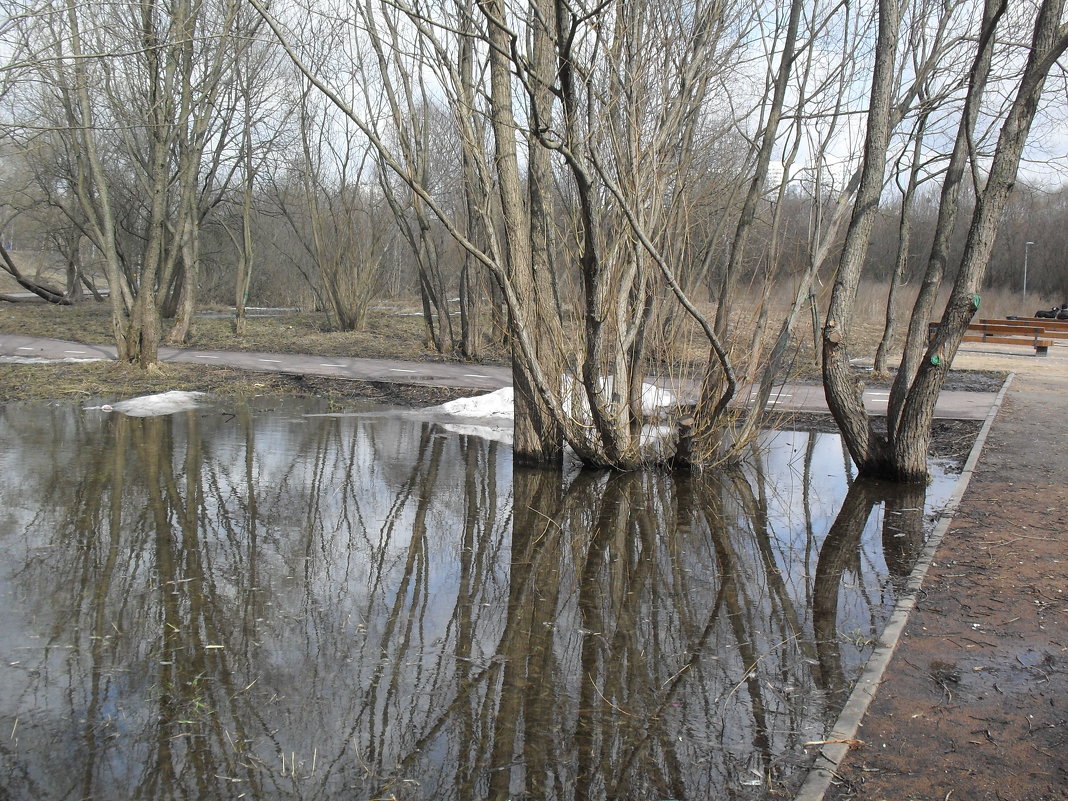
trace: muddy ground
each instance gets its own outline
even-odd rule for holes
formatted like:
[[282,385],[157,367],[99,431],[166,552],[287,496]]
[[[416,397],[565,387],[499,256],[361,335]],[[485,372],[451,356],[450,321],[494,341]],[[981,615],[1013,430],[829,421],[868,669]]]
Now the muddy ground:
[[1068,347],[1061,346],[1047,359],[967,353],[958,361],[1017,372],[959,510],[942,543],[901,642],[858,736],[866,744],[852,752],[841,766],[827,800],[924,801],[1043,801],[1068,798],[1068,557],[1065,530],[1068,519]]

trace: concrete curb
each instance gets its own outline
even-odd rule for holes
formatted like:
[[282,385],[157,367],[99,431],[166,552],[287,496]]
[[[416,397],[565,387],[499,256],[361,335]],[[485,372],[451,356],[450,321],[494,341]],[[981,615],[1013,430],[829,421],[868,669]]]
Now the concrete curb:
[[[938,520],[880,637],[879,642],[865,666],[831,731],[825,737],[829,740],[850,740],[856,738],[863,717],[875,695],[899,642],[929,567],[967,489],[991,428],[1015,375],[1010,373],[998,394],[973,445],[956,486]],[[822,747],[793,801],[822,801],[836,774],[836,769],[849,751],[846,743],[832,743]]]

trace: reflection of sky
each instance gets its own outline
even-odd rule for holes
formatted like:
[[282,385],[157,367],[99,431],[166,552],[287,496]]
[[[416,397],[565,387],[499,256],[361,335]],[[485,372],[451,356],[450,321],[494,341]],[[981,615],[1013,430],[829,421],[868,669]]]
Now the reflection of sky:
[[[775,531],[780,571],[800,599],[804,590],[806,581],[813,574],[820,546],[849,488],[843,476],[848,468],[851,479],[856,470],[844,449],[839,435],[831,434],[787,431],[766,433],[761,442],[761,454],[765,473],[769,522]],[[860,538],[862,551],[861,568],[877,582],[885,581],[887,566],[882,554],[884,511],[883,504],[876,504]],[[953,489],[955,477],[947,474],[945,464],[935,461],[931,465],[932,477],[927,490],[924,510],[927,517],[944,505]],[[864,628],[870,610],[866,609],[867,599],[863,599],[852,607],[841,609],[840,629]],[[864,582],[853,576],[854,587],[860,587]],[[850,596],[846,593],[842,607],[848,606]],[[896,600],[892,594],[886,601],[891,604]]]
[[[69,763],[99,797],[128,795],[141,773],[157,775],[164,741],[175,787],[242,774],[252,798],[300,797],[283,779],[281,753],[316,768],[321,798],[378,791],[374,774],[399,770],[422,788],[396,797],[465,799],[484,795],[488,753],[475,753],[507,727],[508,687],[525,685],[508,671],[545,671],[536,684],[554,689],[544,713],[559,781],[568,784],[579,715],[592,704],[620,716],[599,741],[609,750],[628,742],[628,720],[647,720],[687,735],[674,746],[692,793],[715,794],[731,783],[753,747],[757,691],[772,747],[783,754],[819,734],[827,714],[813,655],[810,604],[816,557],[846,491],[845,460],[838,437],[787,432],[766,436],[743,474],[709,472],[686,489],[669,474],[570,473],[536,485],[559,496],[559,508],[525,496],[524,532],[548,543],[528,553],[512,539],[513,476],[509,448],[403,416],[303,417],[304,407],[286,405],[227,413],[206,409],[157,421],[126,420],[64,407],[6,407],[10,445],[0,455],[0,603],[0,728],[18,723],[21,748],[0,760],[0,781],[17,789],[36,782],[35,799],[63,795],[51,763]],[[861,537],[858,575],[846,570],[839,598],[839,632],[875,634],[895,596],[881,556],[879,506]],[[842,641],[842,671],[852,676],[864,651]],[[460,766],[472,761],[481,788],[458,789]],[[734,589],[724,601],[721,560],[735,562]],[[165,504],[157,510],[146,479],[158,471]],[[639,761],[630,777],[635,793],[649,779]],[[598,520],[608,537],[592,550],[590,525]],[[927,505],[938,505],[948,488],[936,480]],[[766,539],[751,507],[754,502],[769,524]],[[755,656],[758,680],[745,680],[747,662]],[[517,657],[517,642],[537,649]],[[509,780],[523,790],[521,769]]]
[[[780,539],[799,545],[805,534],[805,500],[807,495],[809,506],[825,524],[816,527],[816,531],[825,531],[827,522],[837,510],[848,488],[843,478],[847,463],[851,479],[855,471],[838,435],[787,431],[766,434],[762,440],[764,471],[775,479],[768,482],[769,511]],[[925,506],[928,512],[943,506],[953,489],[955,477],[947,474],[943,463],[934,460],[931,464],[932,475]],[[809,461],[807,489],[805,481],[805,460]],[[873,522],[881,522],[881,515],[873,515]]]

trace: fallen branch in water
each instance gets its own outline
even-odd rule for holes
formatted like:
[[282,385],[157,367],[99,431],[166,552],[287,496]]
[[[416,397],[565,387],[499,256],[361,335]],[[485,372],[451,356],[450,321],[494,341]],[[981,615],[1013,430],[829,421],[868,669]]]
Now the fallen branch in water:
[[867,744],[861,740],[853,738],[841,738],[837,739],[830,739],[805,742],[803,747],[810,747],[827,745],[832,744],[845,744],[852,748],[858,748],[863,747]]

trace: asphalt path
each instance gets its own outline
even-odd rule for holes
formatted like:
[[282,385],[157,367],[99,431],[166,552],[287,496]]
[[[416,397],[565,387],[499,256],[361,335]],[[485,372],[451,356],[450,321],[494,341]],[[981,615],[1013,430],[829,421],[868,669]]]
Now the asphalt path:
[[[512,385],[511,368],[467,363],[410,361],[230,351],[160,348],[160,360],[164,362],[212,364],[260,372],[323,376],[331,378],[490,391]],[[115,346],[94,345],[36,337],[0,334],[0,356],[49,359],[94,359],[115,360]],[[935,417],[945,419],[984,419],[996,398],[995,392],[942,391],[936,406]],[[778,410],[809,413],[829,413],[821,385],[788,384],[776,389],[769,403]],[[885,414],[889,390],[874,388],[865,390],[864,399],[869,413],[876,415]],[[748,400],[750,390],[743,387],[738,395],[740,401]]]
[[[184,349],[160,347],[159,357],[162,362],[209,364],[262,372],[320,376],[343,379],[469,389],[492,390],[511,385],[511,370],[506,367],[472,364],[335,357],[235,351]],[[92,345],[44,338],[0,334],[0,355],[50,359],[116,359],[115,346]]]

